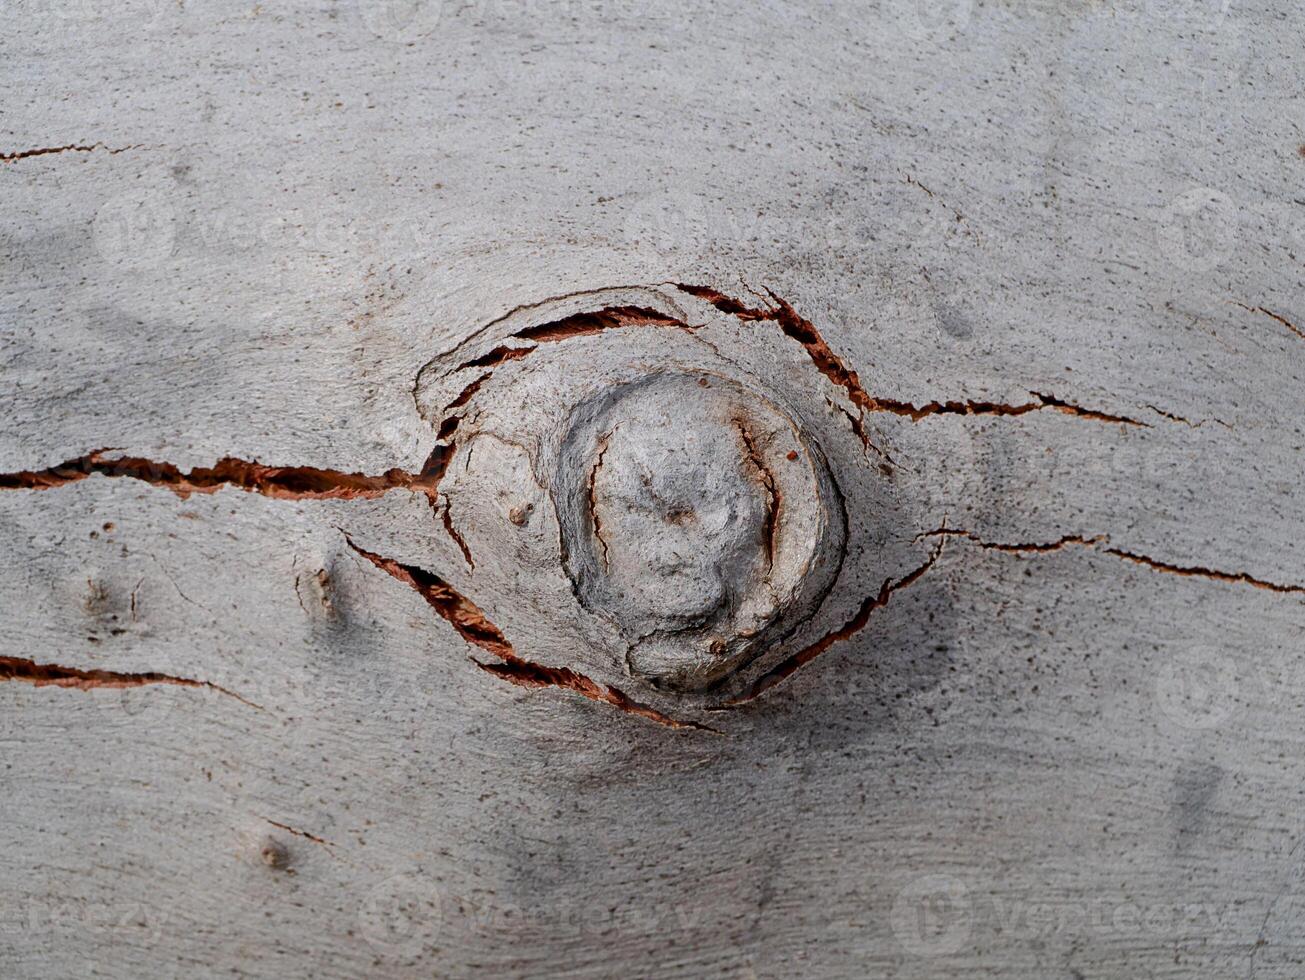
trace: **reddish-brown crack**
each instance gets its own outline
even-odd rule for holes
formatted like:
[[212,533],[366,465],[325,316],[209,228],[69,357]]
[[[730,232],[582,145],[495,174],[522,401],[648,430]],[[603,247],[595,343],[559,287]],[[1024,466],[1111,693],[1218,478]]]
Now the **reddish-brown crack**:
[[[846,391],[850,400],[862,412],[873,410],[874,401],[864,389],[856,372],[850,370],[834,352],[812,323],[799,315],[791,305],[771,291],[767,290],[776,306],[765,308],[750,307],[710,287],[680,283],[677,288],[709,303],[718,309],[745,322],[768,321],[776,323],[785,334],[802,346],[815,366],[830,382]],[[886,455],[872,441],[865,429],[862,418],[849,414],[854,432],[865,447],[882,456]]]
[[954,400],[944,402],[934,401],[918,406],[907,402],[881,398],[874,399],[871,410],[893,413],[917,421],[932,415],[943,414],[1007,416],[1018,416],[1037,411],[1049,409],[1077,417],[1110,423],[1145,428],[1150,428],[1147,424],[1131,418],[1079,407],[1047,394],[1030,392],[1035,401],[1018,404],[1007,404],[971,399],[962,401]]
[[541,343],[562,341],[576,337],[596,334],[612,329],[644,326],[673,327],[685,330],[693,330],[688,324],[649,308],[629,306],[603,308],[597,311],[576,314],[551,322],[525,328],[513,335],[519,339]]
[[927,573],[941,555],[942,547],[940,542],[922,564],[897,580],[886,579],[878,592],[866,598],[848,622],[790,656],[758,680],[744,693],[725,702],[726,707],[748,702],[785,680],[795,672],[839,642],[849,639],[865,627],[875,611],[887,605],[893,594],[912,585]]
[[24,159],[40,156],[71,152],[89,153],[99,149],[104,149],[112,156],[138,147],[134,145],[118,148],[110,148],[99,142],[87,145],[71,144],[61,146],[37,148],[14,152],[0,155],[0,162],[9,163]]
[[407,565],[363,549],[346,536],[349,547],[381,570],[414,589],[440,617],[446,621],[469,643],[479,647],[503,659],[516,658],[512,646],[501,632],[474,603],[464,597],[442,578],[417,566]]
[[485,663],[474,661],[481,669],[513,684],[528,688],[555,687],[575,692],[589,699],[608,704],[620,710],[672,728],[701,730],[719,734],[718,730],[699,723],[672,718],[648,706],[635,701],[618,689],[600,684],[588,677],[570,669],[549,667],[518,659],[503,663]]
[[1244,572],[1228,572],[1201,566],[1183,566],[1111,546],[1107,534],[1090,537],[1079,535],[1068,535],[1048,543],[1011,544],[986,541],[972,531],[944,527],[922,534],[917,537],[962,537],[983,548],[1013,554],[1043,554],[1074,546],[1083,547],[1164,573],[1236,584],[1249,585],[1256,588],[1283,594],[1305,594],[1305,586],[1278,583],[1256,577]]
[[444,528],[461,552],[470,570],[475,570],[475,563],[469,548],[465,540],[457,530],[452,520],[450,503],[446,497],[441,517]]
[[[799,315],[789,303],[768,289],[774,306],[763,308],[750,307],[710,287],[677,283],[677,288],[709,303],[721,311],[745,321],[774,321],[785,334],[802,345],[816,368],[833,384],[845,390],[852,403],[862,412],[888,412],[916,421],[937,414],[1016,416],[1047,409],[1090,420],[1147,428],[1145,423],[1127,417],[1079,407],[1049,394],[1030,392],[1035,401],[1013,405],[977,400],[935,401],[919,406],[903,401],[872,396],[864,388],[857,373],[849,368],[832,349],[812,323]],[[861,424],[854,421],[854,428],[864,445],[873,448]]]
[[763,488],[767,495],[766,512],[762,530],[762,538],[768,557],[769,564],[773,567],[776,547],[776,533],[781,505],[781,495],[774,476],[755,447],[754,441],[745,421],[741,419],[735,419],[734,423],[739,432],[747,460],[757,472]]
[[474,367],[492,367],[508,361],[524,357],[532,353],[537,348],[533,347],[511,347],[504,345],[498,345],[490,351],[459,366],[459,370]]
[[540,344],[566,341],[573,338],[598,334],[609,330],[627,327],[672,327],[691,332],[695,327],[649,308],[633,306],[621,306],[580,313],[522,329],[508,338],[534,343],[532,347],[519,347],[500,344],[489,351],[460,365],[458,370],[473,367],[494,367],[506,361],[522,358],[534,352]]
[[41,664],[29,659],[0,656],[0,682],[9,681],[29,683],[37,687],[55,686],[86,691],[96,688],[122,689],[153,685],[169,685],[193,688],[205,688],[235,699],[250,707],[263,710],[260,706],[232,691],[211,682],[173,676],[157,672],[119,672],[100,669],[84,669],[51,664]]
[[435,574],[417,566],[404,564],[363,549],[346,536],[348,546],[378,568],[417,591],[432,609],[469,643],[487,651],[504,662],[500,664],[487,664],[473,660],[482,669],[514,684],[531,688],[554,687],[572,691],[592,700],[605,703],[625,712],[674,728],[686,728],[715,731],[697,723],[675,719],[630,698],[618,689],[601,684],[569,668],[556,668],[534,663],[519,656],[505,636],[472,601],[458,593],[451,585]]
[[44,490],[83,480],[94,474],[110,477],[125,477],[168,489],[184,499],[193,493],[212,493],[227,486],[278,499],[343,499],[374,498],[397,489],[413,490],[432,497],[446,463],[433,456],[419,475],[395,468],[377,476],[311,467],[282,467],[225,457],[211,467],[200,467],[184,472],[172,464],[134,457],[104,458],[112,450],[101,449],[43,470],[0,474],[0,489]]
[[493,373],[492,371],[487,371],[466,385],[460,394],[446,406],[444,411],[446,415],[454,409],[464,407],[479,390],[485,382],[489,380]]
[[1300,328],[1285,317],[1263,306],[1252,306],[1240,303],[1235,304],[1248,312],[1258,313],[1262,314],[1278,322],[1298,337],[1305,340],[1305,331]]
[[1295,594],[1305,594],[1305,586],[1282,584],[1258,578],[1243,572],[1232,573],[1198,566],[1182,566],[1154,559],[1147,556],[1115,548],[1104,548],[1105,552],[1130,562],[1142,565],[1157,571],[1183,576],[1204,578],[1216,581],[1237,584],[1245,584],[1253,587],[1278,593]]

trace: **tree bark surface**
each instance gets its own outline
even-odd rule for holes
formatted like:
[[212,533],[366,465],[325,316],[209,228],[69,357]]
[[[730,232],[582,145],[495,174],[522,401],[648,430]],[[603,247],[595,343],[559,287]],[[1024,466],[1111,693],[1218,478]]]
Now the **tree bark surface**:
[[[9,557],[1,565],[0,976],[1063,977],[1297,977],[1302,975],[1305,567],[1299,500],[1305,351],[1305,14],[1288,0],[883,0],[877,3],[617,3],[83,2],[17,2],[3,27],[0,188],[0,525]],[[722,696],[656,684],[591,639],[547,480],[534,467],[532,429],[562,439],[550,400],[662,359],[677,369],[745,379],[791,416],[841,492],[846,519],[822,510],[839,572],[802,595]],[[674,399],[689,432],[716,403]]]

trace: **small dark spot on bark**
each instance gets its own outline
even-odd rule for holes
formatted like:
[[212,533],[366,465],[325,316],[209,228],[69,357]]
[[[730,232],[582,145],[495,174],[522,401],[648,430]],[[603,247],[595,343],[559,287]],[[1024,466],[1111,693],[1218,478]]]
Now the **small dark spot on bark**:
[[261,848],[260,855],[263,862],[266,866],[275,870],[286,870],[289,866],[289,854],[284,845],[268,837],[264,842]]

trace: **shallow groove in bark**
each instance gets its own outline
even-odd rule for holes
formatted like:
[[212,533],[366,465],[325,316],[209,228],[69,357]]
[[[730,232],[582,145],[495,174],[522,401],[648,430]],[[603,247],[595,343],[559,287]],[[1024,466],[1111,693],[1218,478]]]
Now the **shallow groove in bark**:
[[17,682],[28,683],[38,687],[51,686],[76,689],[85,691],[97,688],[123,689],[154,685],[167,685],[212,690],[261,711],[262,707],[234,692],[212,682],[174,676],[156,672],[120,672],[101,669],[86,669],[39,663],[28,659],[0,655],[0,682]]
[[773,474],[757,451],[751,434],[744,420],[735,418],[734,422],[740,434],[747,460],[757,472],[762,486],[766,493],[766,513],[762,530],[763,543],[766,550],[769,565],[773,568],[776,549],[776,533],[779,520],[782,498]]
[[472,659],[480,668],[510,683],[531,688],[553,687],[572,691],[584,697],[610,705],[622,711],[672,728],[717,731],[697,723],[675,719],[632,699],[618,689],[601,684],[575,670],[537,664],[520,657],[505,636],[472,601],[463,596],[442,578],[420,567],[401,563],[361,548],[346,535],[345,539],[349,547],[378,568],[417,591],[432,609],[469,643],[487,651],[500,659],[502,663],[488,664]]

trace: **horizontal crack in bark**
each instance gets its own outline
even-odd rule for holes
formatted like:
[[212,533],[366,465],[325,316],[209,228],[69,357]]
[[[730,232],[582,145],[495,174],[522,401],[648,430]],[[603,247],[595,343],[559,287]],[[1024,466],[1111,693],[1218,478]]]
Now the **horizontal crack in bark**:
[[502,679],[521,686],[533,688],[554,687],[572,691],[589,699],[608,704],[622,711],[677,729],[693,729],[717,732],[707,726],[673,718],[630,698],[618,689],[601,684],[571,669],[551,667],[531,662],[519,656],[505,636],[476,605],[435,574],[416,566],[404,564],[361,548],[346,535],[345,540],[350,548],[383,571],[414,589],[440,617],[444,619],[468,642],[498,657],[503,664],[487,664],[473,658],[478,667]]
[[536,347],[518,347],[501,344],[487,352],[460,365],[456,370],[477,367],[493,367],[504,362],[525,357],[534,352],[540,344],[560,342],[579,337],[595,335],[610,330],[628,327],[672,327],[691,332],[696,328],[682,321],[646,307],[620,306],[575,314],[556,320],[525,328],[511,335],[510,339],[532,342]]
[[792,655],[755,682],[746,693],[726,701],[723,706],[730,707],[751,701],[781,682],[836,644],[852,637],[866,626],[875,611],[887,605],[893,594],[912,585],[928,572],[942,553],[942,542],[932,550],[925,562],[898,580],[886,579],[878,593],[866,598],[851,619],[841,627],[823,636],[813,643]]
[[225,457],[211,467],[200,467],[184,472],[172,464],[134,457],[104,458],[112,450],[101,449],[43,470],[0,474],[0,490],[44,490],[83,480],[94,474],[115,478],[129,478],[168,489],[184,499],[193,493],[212,493],[227,486],[278,499],[350,499],[378,497],[399,488],[423,493],[432,498],[448,460],[438,455],[438,448],[419,475],[395,468],[377,476],[311,467],[282,467]]
[[644,326],[673,327],[688,331],[694,329],[682,321],[646,307],[624,306],[606,308],[596,311],[576,314],[559,320],[525,328],[514,334],[516,338],[541,343],[562,341],[576,337],[596,334],[610,329]]
[[71,144],[54,147],[36,148],[4,154],[0,154],[0,162],[11,163],[21,160],[39,156],[71,152],[89,153],[99,149],[105,149],[111,156],[139,147],[137,145],[115,148],[107,147],[102,141],[87,145]]
[[37,687],[50,686],[88,690],[96,688],[123,689],[154,685],[168,685],[192,688],[205,688],[235,699],[248,706],[261,711],[263,707],[248,700],[236,693],[212,682],[179,677],[155,672],[119,672],[100,669],[84,669],[51,664],[40,664],[28,659],[0,656],[0,682],[11,681],[29,683]]
[[1201,566],[1182,566],[1111,546],[1107,535],[1088,537],[1080,535],[1068,535],[1049,543],[1011,544],[986,541],[971,531],[943,527],[920,535],[917,537],[958,537],[967,539],[985,549],[1014,554],[1042,554],[1073,546],[1083,547],[1164,573],[1236,584],[1244,584],[1260,589],[1283,594],[1305,594],[1305,586],[1284,584],[1258,578],[1244,572],[1228,572]]
[[[811,322],[801,317],[788,302],[767,289],[775,306],[767,308],[752,308],[710,287],[680,283],[677,288],[709,303],[724,312],[745,321],[774,321],[785,334],[802,345],[815,366],[831,383],[845,390],[853,404],[863,412],[888,412],[916,421],[937,414],[1016,416],[1049,408],[1076,417],[1109,423],[1148,428],[1147,424],[1131,418],[1079,407],[1049,394],[1030,392],[1036,401],[1015,405],[975,400],[935,401],[919,406],[902,401],[871,396],[864,388],[857,373],[846,366]],[[854,422],[854,428],[864,444],[874,448],[862,426]]]

